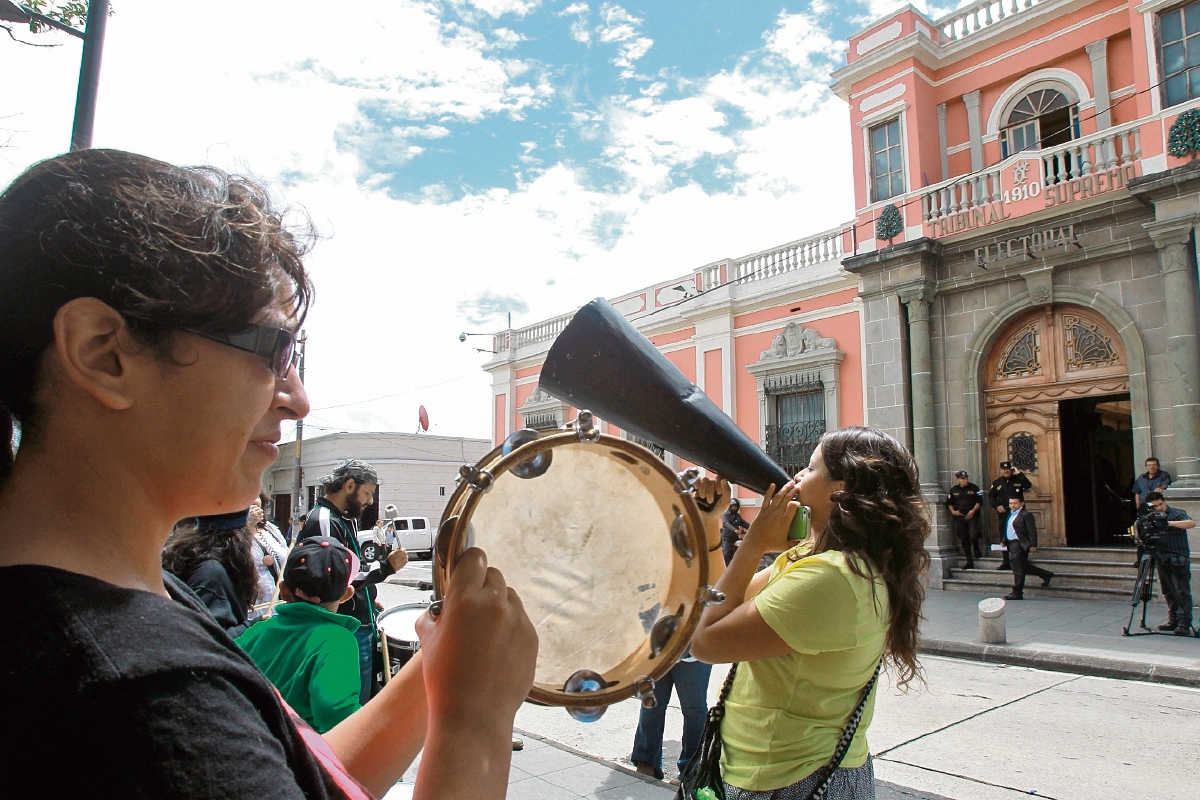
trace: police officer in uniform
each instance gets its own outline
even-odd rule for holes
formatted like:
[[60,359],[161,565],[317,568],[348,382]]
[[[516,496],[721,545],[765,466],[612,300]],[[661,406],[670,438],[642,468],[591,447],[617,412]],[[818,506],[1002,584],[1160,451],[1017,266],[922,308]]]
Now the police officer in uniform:
[[[1030,480],[1009,462],[1005,461],[1000,463],[1001,475],[991,483],[988,497],[990,506],[996,509],[998,516],[999,543],[1005,546],[1005,533],[1010,512],[1008,500],[1015,498],[1024,501],[1024,492],[1032,488]],[[1003,570],[1011,569],[1008,550],[1004,548],[1001,565],[996,569]]]
[[973,558],[981,558],[979,517],[983,500],[982,494],[978,486],[970,482],[968,472],[959,471],[955,473],[957,484],[951,487],[948,494],[947,505],[950,511],[954,525],[965,555],[967,570],[974,567]]

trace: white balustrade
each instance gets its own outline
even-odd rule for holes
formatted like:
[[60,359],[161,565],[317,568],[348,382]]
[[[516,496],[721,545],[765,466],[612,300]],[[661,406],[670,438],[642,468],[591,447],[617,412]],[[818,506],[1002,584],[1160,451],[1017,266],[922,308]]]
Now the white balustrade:
[[1001,199],[1000,168],[993,168],[979,173],[973,173],[951,179],[924,191],[921,196],[922,206],[922,222],[930,222],[997,201]]
[[1111,128],[1071,142],[1041,151],[1045,186],[1049,187],[1074,179],[1109,170],[1135,162],[1141,157],[1139,122],[1116,128]]
[[504,331],[494,334],[494,351],[501,352],[508,350],[516,350],[529,345],[552,340],[558,336],[574,316],[575,311],[520,329]]
[[720,270],[720,264],[703,267],[700,271],[700,279],[701,291],[706,291],[721,285]]
[[960,41],[1007,18],[1028,10],[1046,1],[1044,0],[981,0],[973,5],[948,13],[934,22],[941,35],[943,44]]
[[[721,278],[721,263],[727,265],[728,271],[724,283],[754,281],[785,273],[811,265],[834,260],[839,261],[842,257],[842,233],[852,222],[834,229],[740,258],[702,267],[695,274],[699,274],[701,291],[706,291],[723,285]],[[563,331],[575,314],[572,312],[523,328],[498,332],[493,336],[493,350],[499,353],[553,340]],[[655,294],[652,288],[649,293],[652,298]],[[685,284],[691,278],[683,278]]]
[[748,282],[763,279],[822,262],[842,259],[842,232],[845,225],[828,231],[734,260],[730,281]]

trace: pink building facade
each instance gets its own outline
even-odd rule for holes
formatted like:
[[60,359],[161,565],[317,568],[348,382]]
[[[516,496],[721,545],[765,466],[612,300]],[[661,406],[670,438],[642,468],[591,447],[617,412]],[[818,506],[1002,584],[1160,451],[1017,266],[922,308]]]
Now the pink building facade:
[[[612,303],[754,440],[790,467],[807,460],[816,441],[826,429],[863,422],[865,403],[862,351],[863,324],[857,277],[841,269],[842,227],[758,253],[708,264],[687,275],[613,299]],[[493,440],[498,443],[522,426],[549,430],[574,418],[576,411],[538,389],[538,376],[547,352],[574,312],[524,328],[500,332],[494,337],[495,356],[486,366],[493,379]],[[744,509],[752,517],[759,498],[742,490]],[[688,466],[672,453],[661,454],[675,469]],[[601,421],[602,430],[619,435],[621,431]]]
[[[1004,460],[1017,463],[1034,484],[1027,498],[1045,546],[1098,548],[1115,545],[1129,522],[1128,485],[1152,454],[1175,476],[1169,502],[1200,512],[1200,307],[1195,233],[1200,206],[1200,3],[1116,0],[992,0],[933,19],[908,6],[873,23],[849,39],[846,64],[831,75],[833,90],[849,104],[856,217],[844,226],[749,256],[711,263],[681,278],[615,299],[616,306],[773,457],[790,469],[820,430],[861,422],[885,429],[909,446],[918,462],[934,525],[928,544],[934,587],[961,588],[972,578],[959,569],[959,548],[940,500],[959,469],[985,488]],[[521,426],[561,424],[574,412],[536,390],[540,362],[569,315],[498,335],[492,362],[495,441]],[[985,515],[995,536],[996,513]]]

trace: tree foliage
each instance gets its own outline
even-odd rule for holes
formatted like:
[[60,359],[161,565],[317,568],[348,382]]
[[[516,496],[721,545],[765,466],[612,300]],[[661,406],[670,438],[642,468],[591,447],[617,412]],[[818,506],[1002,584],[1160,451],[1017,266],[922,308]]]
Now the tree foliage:
[[1200,110],[1193,109],[1180,114],[1169,130],[1167,149],[1169,154],[1178,157],[1182,157],[1200,152]]
[[[47,0],[23,0],[22,5],[31,10],[69,26],[82,29],[85,25],[89,4],[88,0],[72,0],[60,3]],[[30,22],[30,31],[36,33],[52,29],[35,19]]]
[[884,207],[876,223],[876,238],[881,240],[885,239],[889,240],[901,233],[904,228],[904,222],[901,213],[895,204],[890,204]]

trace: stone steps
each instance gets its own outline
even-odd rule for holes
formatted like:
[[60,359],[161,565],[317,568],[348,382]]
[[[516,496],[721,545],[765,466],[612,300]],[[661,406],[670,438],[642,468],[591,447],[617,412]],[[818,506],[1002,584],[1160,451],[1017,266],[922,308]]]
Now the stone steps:
[[[1053,597],[1077,599],[1130,600],[1138,571],[1133,562],[1136,553],[1133,548],[1094,548],[1048,547],[1038,549],[1031,560],[1037,565],[1056,574],[1051,586],[1042,589],[1040,578],[1032,576],[1027,578],[1024,597]],[[995,592],[997,597],[1007,594],[1012,590],[1012,571],[996,569],[1003,561],[998,555],[988,551],[988,556],[974,560],[975,568],[953,567],[942,585],[949,591]],[[1155,581],[1155,602],[1161,601]]]

